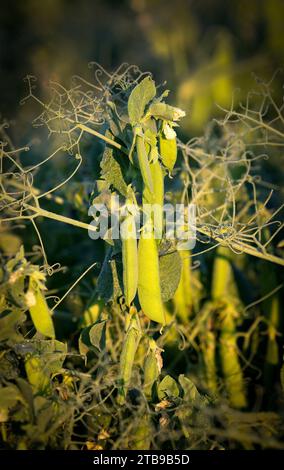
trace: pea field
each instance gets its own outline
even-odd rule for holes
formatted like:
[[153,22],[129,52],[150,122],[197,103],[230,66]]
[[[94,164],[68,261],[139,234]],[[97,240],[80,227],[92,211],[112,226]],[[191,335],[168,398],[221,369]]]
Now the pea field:
[[[229,89],[230,101],[216,94],[216,113],[206,117],[206,122],[187,127],[195,119],[190,105],[167,82],[166,69],[161,74],[122,61],[118,66],[108,68],[97,62],[66,80],[48,76],[44,89],[33,74],[26,75],[16,120],[0,118],[0,446],[4,450],[74,450],[93,451],[116,450],[284,450],[283,271],[283,215],[284,75],[275,67],[269,79],[255,74],[248,90]],[[228,84],[222,77],[217,90],[224,90]],[[179,209],[180,222],[171,213],[173,207]],[[115,217],[112,210],[117,200]]]

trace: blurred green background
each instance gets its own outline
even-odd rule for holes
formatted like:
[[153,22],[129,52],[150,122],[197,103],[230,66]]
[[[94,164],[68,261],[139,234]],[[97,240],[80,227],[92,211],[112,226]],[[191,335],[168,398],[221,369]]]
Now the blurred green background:
[[87,63],[95,60],[108,70],[112,70],[123,62],[136,64],[144,70],[151,70],[156,80],[162,82],[166,79],[172,92],[171,100],[189,111],[183,125],[188,135],[201,133],[206,122],[218,113],[217,103],[222,106],[230,105],[233,90],[240,87],[244,96],[253,83],[252,71],[263,78],[269,78],[277,68],[283,64],[284,37],[283,32],[284,4],[283,0],[183,0],[43,0],[11,0],[1,5],[0,24],[0,74],[1,96],[0,113],[9,118],[24,112],[18,109],[18,103],[24,94],[23,77],[27,74],[34,74],[43,88],[51,78],[67,83],[73,74],[88,75]]

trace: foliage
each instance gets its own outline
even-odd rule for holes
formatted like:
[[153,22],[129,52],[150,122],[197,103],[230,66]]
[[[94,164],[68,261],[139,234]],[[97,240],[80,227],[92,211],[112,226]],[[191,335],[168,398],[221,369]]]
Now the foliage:
[[[283,394],[280,389],[281,352],[279,302],[267,303],[263,312],[261,300],[277,299],[279,288],[276,274],[271,291],[253,293],[258,269],[276,270],[284,264],[280,246],[273,247],[283,225],[273,218],[280,213],[281,207],[269,207],[275,192],[257,175],[264,149],[280,149],[283,139],[283,105],[278,106],[270,93],[270,84],[260,82],[261,104],[256,110],[247,103],[244,110],[226,109],[224,119],[209,126],[204,136],[183,143],[176,136],[177,123],[186,113],[167,103],[168,91],[156,85],[151,75],[133,66],[122,65],[111,75],[96,65],[94,83],[76,76],[70,90],[52,81],[50,101],[46,102],[35,95],[35,78],[27,76],[28,94],[23,103],[32,98],[43,109],[33,124],[46,127],[55,144],[51,153],[40,160],[26,148],[14,147],[3,123],[1,147],[1,242],[0,329],[1,351],[0,400],[2,441],[5,448],[100,449],[134,448],[181,449],[282,448],[283,424],[281,417]],[[140,212],[142,201],[196,203],[197,247],[192,251],[178,249],[178,239],[165,240],[163,217],[150,221],[150,238],[145,237],[146,225],[140,225],[141,236],[138,245],[104,236],[104,241],[78,240],[78,229],[89,230],[88,203],[103,201],[109,206],[113,195],[119,194],[125,203],[119,216],[127,228],[133,224],[131,203]],[[274,394],[280,398],[278,409],[269,403],[271,377],[277,377]],[[254,379],[263,387],[264,398],[258,406]],[[249,256],[254,256],[249,273],[245,267]],[[249,286],[253,299],[245,292],[244,285]],[[62,264],[68,259],[68,272]],[[193,263],[197,255],[202,264]],[[58,256],[53,265],[48,261]]]

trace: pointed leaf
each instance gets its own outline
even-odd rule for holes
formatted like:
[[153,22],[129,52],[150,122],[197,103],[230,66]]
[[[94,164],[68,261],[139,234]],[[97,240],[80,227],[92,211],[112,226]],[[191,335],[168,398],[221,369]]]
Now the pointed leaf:
[[128,111],[130,122],[133,125],[138,124],[144,115],[146,105],[155,97],[156,93],[156,89],[155,84],[151,77],[147,76],[133,89],[129,97],[128,104]]
[[159,400],[162,400],[168,398],[177,398],[179,395],[179,388],[176,382],[170,375],[166,375],[160,383],[158,387],[158,396]]
[[89,332],[90,343],[101,352],[101,351],[105,349],[106,331],[106,320],[102,320],[104,321],[99,321],[92,325]]
[[185,116],[185,112],[182,110],[176,107],[171,106],[165,103],[161,102],[162,103],[153,103],[150,107],[148,111],[148,113],[157,119],[160,119],[173,122],[176,121]]
[[19,401],[23,403],[25,403],[25,401],[20,391],[16,386],[12,384],[5,387],[1,387],[0,390],[0,410],[8,410],[14,406]]
[[175,252],[163,254],[163,255],[159,257],[160,282],[161,284],[162,300],[165,302],[171,299],[174,295],[178,287],[181,274],[182,264],[181,258],[177,250]]
[[100,164],[101,170],[101,177],[107,182],[109,186],[111,186],[117,190],[118,192],[124,196],[127,196],[127,185],[125,182],[121,166],[115,157],[115,152],[112,148],[106,147],[104,151],[102,160]]
[[66,356],[67,348],[66,344],[56,340],[34,340],[29,342],[31,352],[28,354],[23,351],[23,354],[25,358],[25,368],[29,382],[35,390],[42,391],[48,391],[50,384],[50,380],[52,375],[59,372],[62,366]]
[[189,402],[196,406],[200,407],[201,405],[205,405],[208,401],[206,397],[200,394],[195,385],[190,379],[183,374],[180,374],[178,379],[181,386],[183,390],[184,396],[184,400]]
[[80,354],[86,358],[88,352],[91,351],[95,352],[102,351],[105,347],[106,320],[98,321],[94,324],[90,326],[83,329],[79,338],[79,348]]

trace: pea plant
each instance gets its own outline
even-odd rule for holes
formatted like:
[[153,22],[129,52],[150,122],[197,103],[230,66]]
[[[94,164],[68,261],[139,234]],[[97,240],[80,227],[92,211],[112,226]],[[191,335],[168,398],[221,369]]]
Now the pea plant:
[[[248,104],[224,111],[224,120],[210,124],[204,136],[183,142],[176,136],[186,112],[168,103],[169,91],[156,83],[150,73],[143,73],[136,67],[123,64],[112,75],[94,63],[94,81],[75,76],[69,89],[51,81],[48,101],[37,96],[34,76],[26,77],[28,93],[21,104],[32,103],[41,110],[32,124],[48,129],[51,152],[40,161],[29,146],[14,147],[6,121],[2,125],[0,147],[1,183],[0,208],[1,212],[0,241],[2,266],[0,271],[1,377],[0,418],[3,445],[20,448],[61,448],[101,449],[106,448],[227,448],[282,447],[278,438],[280,423],[277,413],[249,412],[250,392],[245,373],[246,369],[263,374],[254,362],[262,334],[266,339],[266,365],[278,365],[281,352],[277,339],[281,328],[279,298],[276,270],[284,261],[273,245],[284,225],[276,218],[283,207],[272,205],[275,189],[259,175],[260,163],[266,159],[266,148],[280,149],[284,135],[282,108],[277,105],[270,91],[270,84],[261,83],[257,110]],[[52,234],[45,231],[45,221],[84,231],[90,255],[97,249],[104,254],[100,260],[88,258],[88,267],[68,280],[68,270],[58,262],[50,265],[48,245]],[[184,208],[193,203],[196,209],[194,228],[196,247],[183,244],[175,231],[168,237],[164,209],[166,204],[177,204]],[[243,293],[239,274],[252,256],[271,272],[270,286],[249,302]],[[97,206],[110,207],[115,196],[120,202],[117,218],[120,225],[119,236],[115,237],[111,225],[98,238]],[[73,313],[71,333],[57,333],[71,318],[65,313],[68,306]],[[61,289],[51,287],[52,279],[67,279],[68,286]],[[173,372],[167,374],[164,366],[165,358]],[[39,244],[30,246],[29,239],[35,236]],[[34,229],[25,240],[24,230]],[[184,209],[184,225],[189,222]],[[22,377],[16,372],[23,366]],[[266,302],[264,312],[258,307]]]

